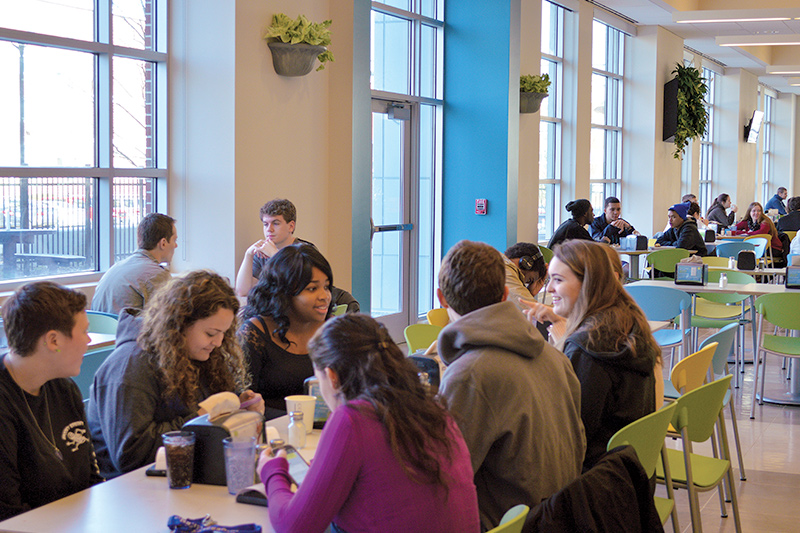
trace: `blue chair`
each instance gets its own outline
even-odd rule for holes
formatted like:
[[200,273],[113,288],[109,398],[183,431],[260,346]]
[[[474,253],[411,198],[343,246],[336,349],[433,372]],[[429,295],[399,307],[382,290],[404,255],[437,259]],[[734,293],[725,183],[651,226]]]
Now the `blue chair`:
[[73,378],[80,390],[84,401],[88,400],[91,386],[95,373],[104,361],[114,350],[114,346],[88,351],[84,356],[79,375]]
[[116,331],[118,323],[118,315],[97,311],[87,310],[87,316],[89,320],[89,332],[93,333],[116,334]]
[[755,245],[752,243],[747,243],[743,241],[724,241],[716,246],[716,255],[719,257],[733,257],[735,260],[738,256],[738,253],[743,250],[748,250],[755,251]]
[[676,317],[680,317],[678,329],[667,329],[654,332],[654,336],[659,345],[663,348],[669,347],[673,348],[673,357],[671,357],[671,366],[674,366],[675,359],[674,354],[674,348],[680,346],[682,350],[681,356],[683,357],[690,353],[691,339],[691,331],[689,314],[692,306],[692,301],[690,295],[676,288],[664,287],[625,285],[626,289],[642,310],[648,320],[659,321],[673,321]]

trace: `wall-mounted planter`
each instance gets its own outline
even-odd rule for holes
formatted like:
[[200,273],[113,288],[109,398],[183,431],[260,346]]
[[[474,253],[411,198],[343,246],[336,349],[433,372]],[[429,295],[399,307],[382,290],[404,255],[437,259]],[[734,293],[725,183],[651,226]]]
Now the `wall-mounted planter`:
[[520,113],[534,113],[539,112],[542,100],[548,96],[548,93],[521,92],[520,93]]
[[290,77],[303,76],[311,72],[314,66],[316,58],[325,51],[327,47],[300,43],[294,44],[279,42],[269,42],[268,45],[272,54],[274,68],[277,74]]

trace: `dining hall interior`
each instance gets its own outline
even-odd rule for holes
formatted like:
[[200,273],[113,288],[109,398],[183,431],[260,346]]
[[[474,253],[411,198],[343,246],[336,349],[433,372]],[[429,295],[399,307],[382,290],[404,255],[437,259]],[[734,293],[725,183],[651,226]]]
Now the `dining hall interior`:
[[[175,217],[178,245],[169,268],[173,274],[208,268],[233,281],[248,246],[263,237],[258,208],[273,198],[289,198],[297,208],[296,236],[315,244],[331,264],[336,286],[351,292],[364,311],[385,322],[395,340],[403,343],[403,330],[436,306],[437,270],[446,251],[463,239],[488,243],[501,252],[518,241],[545,244],[568,215],[567,201],[586,197],[600,215],[605,197],[619,197],[623,216],[648,238],[665,229],[668,208],[693,192],[704,214],[718,194],[727,193],[739,207],[738,220],[752,201],[764,204],[783,186],[792,198],[800,193],[800,8],[787,0],[765,0],[757,6],[741,0],[357,0],[144,0],[146,44],[109,45],[100,37],[63,34],[56,19],[30,22],[31,12],[0,23],[0,68],[14,73],[0,94],[12,97],[1,117],[0,179],[3,189],[3,230],[12,231],[14,180],[83,179],[80,218],[91,219],[91,244],[80,250],[25,250],[14,241],[4,242],[0,303],[32,279],[50,279],[92,295],[101,275],[127,252],[120,252],[126,234],[122,218],[134,220],[151,211]],[[800,486],[800,459],[794,447],[800,424],[798,405],[756,404],[754,419],[748,417],[754,399],[753,364],[746,364],[741,385],[733,393],[748,480],[735,482],[744,531],[793,531],[800,516],[795,500]],[[64,117],[35,124],[36,109],[26,109],[33,135],[21,133],[21,45],[96,54],[99,60],[89,68],[101,89],[89,107],[92,118],[75,127],[74,100],[53,97],[63,109],[48,106],[47,78],[25,77],[34,88],[38,78],[41,113]],[[316,21],[331,20],[333,62],[302,77],[278,76],[264,34],[276,12]],[[696,67],[707,83],[708,134],[692,140],[678,158],[674,142],[665,140],[665,89],[677,64]],[[134,100],[145,126],[131,134],[131,149],[144,155],[121,158],[121,142],[112,133],[126,104],[114,98],[127,90],[111,80],[111,56],[121,77],[125,61],[149,62],[144,100]],[[538,113],[520,113],[519,76],[548,73],[552,85]],[[715,491],[700,494],[703,524],[708,531],[734,531],[733,517],[721,518]],[[789,370],[771,357],[765,380],[769,388],[788,389]],[[108,31],[120,15],[104,0],[90,25]],[[676,506],[682,531],[692,530],[686,491],[678,491]],[[129,179],[147,190],[129,207],[122,184]],[[65,197],[38,201],[66,222]],[[744,130],[760,112],[762,123],[755,143],[747,141]],[[55,233],[57,226],[42,225],[25,230]],[[62,257],[42,267],[41,255]],[[746,355],[752,362],[752,345],[744,342]]]

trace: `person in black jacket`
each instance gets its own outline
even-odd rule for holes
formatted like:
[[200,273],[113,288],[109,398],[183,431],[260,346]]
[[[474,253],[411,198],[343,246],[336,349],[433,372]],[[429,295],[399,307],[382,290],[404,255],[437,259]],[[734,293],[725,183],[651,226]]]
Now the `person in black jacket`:
[[85,294],[45,281],[24,285],[3,304],[3,318],[10,351],[4,355],[0,364],[0,480],[0,521],[85,489],[101,481],[79,389],[70,377],[78,376],[89,341]]
[[703,256],[707,256],[707,249],[703,239],[699,232],[696,221],[688,215],[690,203],[679,203],[670,207],[668,211],[668,217],[670,229],[665,232],[657,239],[656,244],[663,246],[672,246],[688,250],[693,250],[697,251],[697,255]]
[[592,240],[591,236],[584,226],[591,223],[594,217],[592,205],[588,199],[579,199],[568,202],[564,208],[571,213],[572,217],[560,225],[556,230],[550,240],[547,247],[553,250],[555,246],[560,244],[565,241],[575,239]]
[[615,197],[607,197],[604,203],[604,212],[600,215],[594,218],[590,228],[593,239],[599,242],[605,242],[609,244],[619,244],[621,239],[631,235],[638,235],[639,233],[630,223],[620,217],[621,211],[621,204],[619,199]]
[[788,214],[778,219],[776,226],[778,231],[784,232],[787,231],[796,231],[800,230],[800,197],[796,196],[791,198],[787,202]]

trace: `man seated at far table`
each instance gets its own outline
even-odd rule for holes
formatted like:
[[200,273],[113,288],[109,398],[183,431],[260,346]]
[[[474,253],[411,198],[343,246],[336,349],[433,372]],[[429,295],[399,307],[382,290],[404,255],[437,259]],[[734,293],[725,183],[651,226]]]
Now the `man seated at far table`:
[[788,190],[784,187],[779,187],[777,190],[775,195],[768,200],[764,207],[764,213],[767,214],[770,210],[777,209],[779,215],[786,215],[787,213],[783,200],[785,200],[788,195]]
[[629,222],[621,218],[621,203],[619,199],[613,196],[605,199],[604,206],[604,212],[593,220],[590,227],[593,240],[610,244],[620,244],[620,240],[630,235],[640,235]]
[[115,314],[119,314],[122,309],[127,308],[142,309],[158,287],[171,279],[171,273],[161,264],[171,262],[177,245],[177,232],[174,218],[158,213],[150,213],[144,217],[137,229],[138,250],[122,261],[113,265],[101,278],[94,293],[91,305],[92,310]]
[[779,218],[776,224],[777,229],[782,232],[791,231],[796,231],[800,230],[800,197],[796,196],[791,198],[787,201],[788,214]]
[[691,206],[689,203],[679,203],[670,207],[668,211],[668,221],[670,229],[657,238],[656,244],[663,246],[672,246],[689,250],[695,250],[699,256],[707,256],[707,249],[703,239],[699,232],[697,223],[693,217],[689,215],[689,210]]
[[487,530],[497,526],[504,513],[513,506],[522,503],[532,507],[580,475],[586,447],[585,433],[580,415],[580,385],[569,360],[540,336],[524,315],[509,301],[502,255],[486,243],[460,241],[444,257],[439,274],[437,294],[441,304],[447,309],[452,321],[439,334],[439,354],[447,365],[439,391],[463,434],[471,456],[482,528]]

